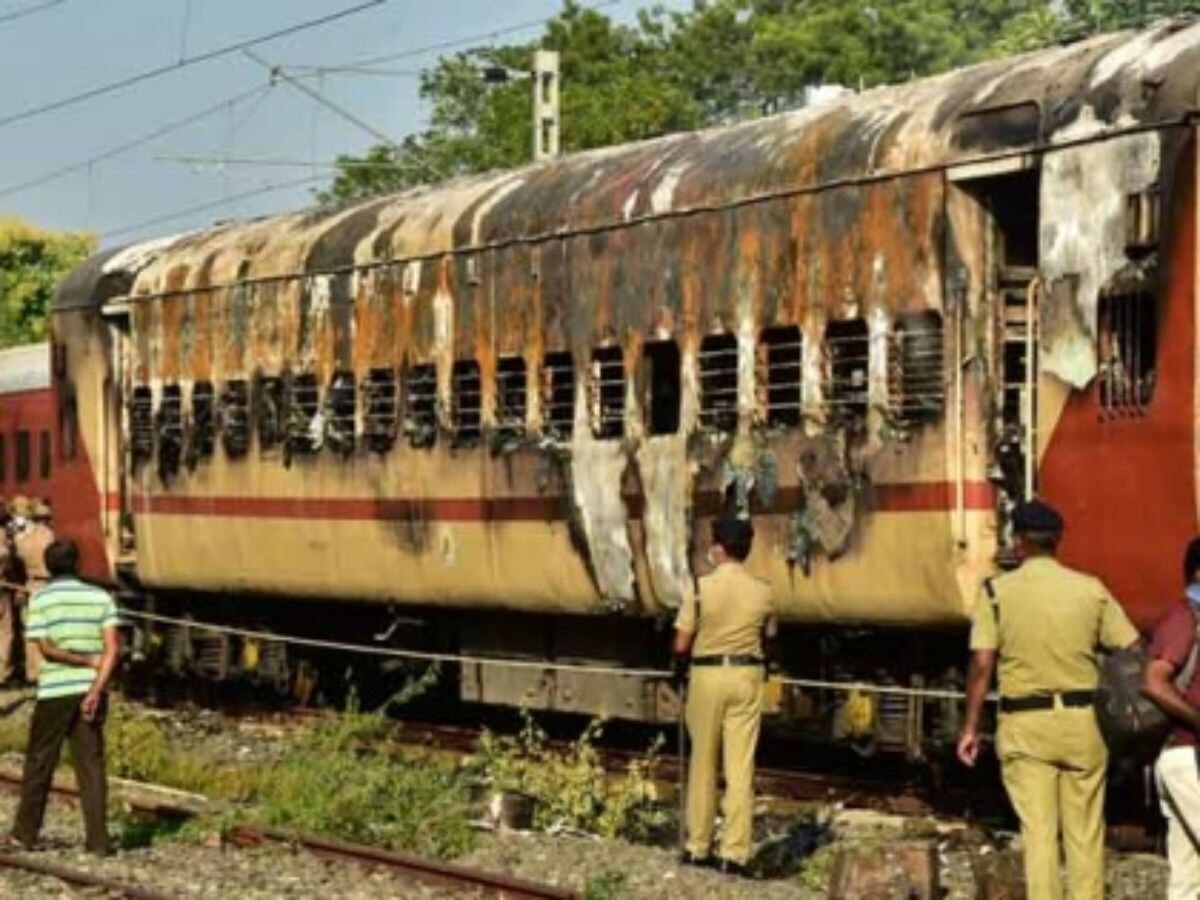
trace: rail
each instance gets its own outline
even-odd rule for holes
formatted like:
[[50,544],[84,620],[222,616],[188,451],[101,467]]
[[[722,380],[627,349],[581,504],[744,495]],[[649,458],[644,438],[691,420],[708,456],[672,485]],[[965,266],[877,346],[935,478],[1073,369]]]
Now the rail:
[[85,871],[31,858],[23,854],[0,852],[0,868],[14,869],[57,879],[69,885],[84,888],[98,888],[103,890],[106,896],[128,898],[128,900],[169,900],[167,895]]

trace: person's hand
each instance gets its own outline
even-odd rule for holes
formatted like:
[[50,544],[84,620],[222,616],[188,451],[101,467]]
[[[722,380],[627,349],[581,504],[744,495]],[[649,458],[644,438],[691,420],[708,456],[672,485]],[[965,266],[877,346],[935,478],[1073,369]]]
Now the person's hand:
[[677,689],[681,689],[687,682],[690,661],[689,657],[677,654],[672,656],[672,675],[671,682]]
[[86,694],[81,704],[81,710],[85,719],[89,721],[93,721],[97,715],[102,697],[102,693],[93,689]]
[[957,755],[959,759],[965,766],[973,768],[976,764],[980,748],[980,740],[977,731],[964,729],[958,740],[957,749]]

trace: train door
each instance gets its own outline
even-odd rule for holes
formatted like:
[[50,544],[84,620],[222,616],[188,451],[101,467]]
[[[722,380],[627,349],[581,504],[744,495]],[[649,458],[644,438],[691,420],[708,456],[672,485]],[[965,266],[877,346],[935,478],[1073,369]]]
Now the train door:
[[132,502],[128,487],[130,468],[128,407],[127,398],[131,397],[130,332],[130,315],[128,306],[122,303],[105,305],[103,312],[108,334],[110,380],[106,387],[103,409],[103,432],[105,436],[102,466],[105,494],[117,501],[104,503],[105,532],[112,558],[116,560],[118,569],[131,566],[134,561],[134,536]]
[[1039,335],[1041,284],[1039,277],[1039,213],[1040,169],[1032,166],[974,180],[966,186],[985,210],[986,308],[990,313],[993,356],[992,437],[990,479],[996,487],[1000,561],[1005,561],[1012,554],[1011,511],[1018,501],[1032,497],[1037,487]]

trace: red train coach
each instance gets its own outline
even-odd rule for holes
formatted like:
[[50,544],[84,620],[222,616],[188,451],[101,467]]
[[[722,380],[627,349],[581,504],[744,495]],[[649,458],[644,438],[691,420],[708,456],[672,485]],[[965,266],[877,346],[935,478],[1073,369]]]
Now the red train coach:
[[[472,653],[643,667],[661,656],[665,623],[700,570],[709,519],[724,509],[753,517],[759,537],[750,564],[775,590],[791,669],[825,679],[870,678],[911,685],[956,685],[977,584],[1010,552],[1009,511],[1036,490],[1067,515],[1066,561],[1101,574],[1143,627],[1179,591],[1176,556],[1197,527],[1196,208],[1200,25],[1172,21],[856,95],[745,124],[617,147],[328,209],[240,222],[99,254],[63,282],[53,308],[58,406],[77,441],[74,500],[82,527],[91,508],[95,575],[126,578],[143,596],[197,617],[259,617],[291,630],[369,634]],[[656,719],[675,715],[672,692],[638,678],[472,665],[461,672],[462,698]],[[932,732],[952,733],[954,708],[899,696],[866,718],[873,740],[911,749]],[[864,716],[836,716],[850,705],[793,690],[787,703],[862,734]],[[189,633],[166,645],[223,673],[239,668],[236,645],[199,648]]]
[[51,389],[49,344],[40,343],[0,350],[0,498],[19,496],[50,498],[54,469],[55,406]]

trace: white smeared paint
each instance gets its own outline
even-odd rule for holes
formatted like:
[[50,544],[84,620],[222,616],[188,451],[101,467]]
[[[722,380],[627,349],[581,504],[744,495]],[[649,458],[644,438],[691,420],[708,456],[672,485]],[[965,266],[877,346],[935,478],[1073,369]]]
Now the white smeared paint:
[[[1128,195],[1148,189],[1159,177],[1161,151],[1159,135],[1153,131],[1051,151],[1043,157],[1039,243],[1041,273],[1047,285],[1042,314],[1043,328],[1041,347],[1042,368],[1080,389],[1088,384],[1097,370],[1096,339],[1098,298],[1106,283],[1130,261],[1125,252],[1125,208]],[[1070,280],[1078,281],[1073,299],[1060,291],[1055,299],[1055,288]],[[1074,302],[1076,314],[1046,305],[1058,302]]]
[[482,225],[487,215],[503,200],[524,185],[526,180],[523,175],[517,174],[509,177],[497,185],[475,211],[472,220],[472,243],[478,245],[481,241]]
[[127,247],[115,254],[103,264],[102,271],[105,275],[120,273],[135,274],[155,261],[164,251],[183,238],[197,232],[191,231],[179,233],[134,244]]
[[650,195],[650,207],[652,213],[658,214],[670,211],[673,207],[675,192],[686,168],[685,164],[678,164],[672,166],[667,170]]
[[629,222],[632,218],[639,197],[639,193],[636,189],[630,193],[624,204],[622,212],[624,221]]

